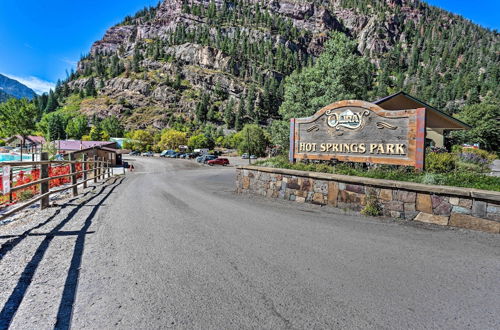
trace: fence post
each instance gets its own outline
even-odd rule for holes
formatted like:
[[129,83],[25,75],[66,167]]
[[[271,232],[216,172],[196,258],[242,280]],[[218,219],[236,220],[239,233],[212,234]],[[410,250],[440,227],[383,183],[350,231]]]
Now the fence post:
[[[49,165],[50,164],[46,163],[41,165],[40,177],[41,179],[45,179],[49,177]],[[47,181],[40,184],[40,192],[42,195],[49,192],[49,185],[50,181]],[[48,196],[41,198],[40,208],[43,209],[47,208],[49,205],[49,196]],[[41,161],[48,161],[48,153],[46,152],[42,152],[40,158]]]
[[88,158],[86,154],[84,154],[83,157],[83,163],[82,169],[84,173],[83,174],[83,189],[86,189],[87,187],[87,181],[88,177],[87,172],[88,167],[87,162]]
[[111,174],[111,168],[110,164],[111,166],[111,161],[108,161],[108,178],[111,178],[112,174],[111,176],[112,172]]
[[104,160],[101,156],[100,159],[100,180],[104,180],[105,179],[104,164]]
[[98,176],[99,180],[102,180],[102,175],[103,173],[102,168],[103,164],[102,159],[101,157],[98,157],[98,164],[99,162],[98,171]]
[[10,171],[9,178],[9,183],[10,187],[9,192],[9,203],[12,203],[13,201],[13,194],[11,190],[13,186],[13,169],[12,166]]
[[71,180],[71,184],[73,185],[72,189],[73,197],[76,197],[78,194],[77,178],[76,171],[77,173],[76,167],[76,163],[74,163],[75,159],[75,157],[73,153],[70,153],[69,156],[69,160],[71,161],[70,166]]
[[93,173],[94,183],[96,183],[98,182],[98,178],[97,173],[98,175],[98,164],[97,157],[98,156],[94,155],[93,160]]

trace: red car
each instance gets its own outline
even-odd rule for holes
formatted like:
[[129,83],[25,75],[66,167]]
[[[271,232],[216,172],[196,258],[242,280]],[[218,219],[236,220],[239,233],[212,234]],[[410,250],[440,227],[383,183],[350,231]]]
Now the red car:
[[222,165],[224,166],[229,165],[229,160],[226,158],[219,158],[211,160],[210,160],[206,163],[211,166],[216,165]]

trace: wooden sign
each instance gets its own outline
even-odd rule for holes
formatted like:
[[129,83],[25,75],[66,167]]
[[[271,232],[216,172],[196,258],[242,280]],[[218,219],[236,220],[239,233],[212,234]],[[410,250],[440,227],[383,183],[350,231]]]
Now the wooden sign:
[[336,160],[341,161],[413,166],[419,169],[423,169],[424,163],[425,121],[425,108],[398,110],[385,110],[377,105],[363,101],[349,100],[334,103],[323,108],[311,117],[291,119],[290,128],[290,161],[305,159],[320,160]]

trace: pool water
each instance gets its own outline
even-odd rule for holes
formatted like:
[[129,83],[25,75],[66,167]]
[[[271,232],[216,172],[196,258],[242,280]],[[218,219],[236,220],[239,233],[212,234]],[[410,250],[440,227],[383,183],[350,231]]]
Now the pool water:
[[[1,153],[0,154],[0,162],[9,162],[22,160],[20,154]],[[32,159],[31,155],[28,155],[24,154],[23,156],[23,160],[29,161]]]

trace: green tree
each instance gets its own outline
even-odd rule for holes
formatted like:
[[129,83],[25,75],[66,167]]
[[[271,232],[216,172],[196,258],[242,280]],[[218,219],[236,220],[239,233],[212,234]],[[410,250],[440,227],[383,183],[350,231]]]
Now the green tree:
[[89,134],[91,141],[102,141],[103,139],[103,131],[101,130],[99,126],[92,126],[92,127]]
[[215,145],[214,140],[211,139],[204,134],[197,134],[199,135],[194,135],[189,138],[188,143],[188,147],[192,150],[201,148],[205,148],[212,149]]
[[95,86],[95,82],[93,77],[91,77],[87,83],[85,87],[85,92],[86,96],[90,96],[95,97],[97,96],[97,91]]
[[481,147],[490,151],[498,151],[500,146],[500,127],[498,124],[498,118],[500,118],[500,102],[495,102],[491,100],[486,100],[484,103],[465,106],[456,117],[473,127],[469,130],[461,131],[456,131],[451,134],[457,143],[480,143]]
[[21,99],[11,98],[5,102],[0,104],[0,121],[1,127],[0,127],[2,134],[9,135],[20,135],[22,138],[21,159],[25,141],[25,138],[35,130],[37,120],[39,117],[39,113],[37,108],[34,103],[30,102],[26,99]]
[[45,113],[47,113],[51,112],[55,110],[59,107],[59,103],[58,102],[57,97],[53,91],[51,89],[49,92],[45,109]]
[[247,153],[252,154],[258,156],[265,156],[267,147],[269,146],[269,139],[267,135],[263,129],[259,125],[255,124],[246,124],[243,128],[237,135],[239,135],[236,138],[239,142],[237,146],[238,151],[240,154]]
[[87,135],[88,127],[88,122],[87,117],[83,116],[82,114],[71,119],[68,123],[65,130],[69,138],[80,140],[86,133]]
[[306,117],[313,114],[323,107],[333,102],[345,99],[366,99],[369,91],[372,87],[372,77],[373,69],[369,61],[358,53],[356,42],[339,32],[334,32],[325,44],[325,50],[313,65],[304,69],[295,71],[285,80],[284,91],[284,99],[279,110],[285,124],[275,124],[276,132],[272,132],[274,142],[286,148],[289,144],[288,138],[284,139],[287,135],[289,119],[296,117]]
[[101,121],[100,125],[102,130],[106,132],[112,137],[123,137],[124,131],[124,129],[118,118],[115,116],[110,116]]
[[334,32],[325,44],[325,49],[313,66],[305,68],[301,71],[294,71],[285,81],[284,100],[280,108],[279,112],[285,120],[296,117],[303,117],[312,115],[321,108],[333,102],[346,99],[367,99],[367,93],[372,87],[373,68],[369,61],[358,53],[356,42],[339,32]]
[[226,123],[226,127],[228,128],[232,128],[234,125],[235,120],[234,109],[234,100],[235,99],[231,98],[226,105],[224,112],[224,122]]

